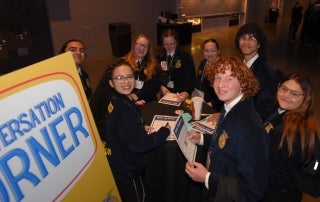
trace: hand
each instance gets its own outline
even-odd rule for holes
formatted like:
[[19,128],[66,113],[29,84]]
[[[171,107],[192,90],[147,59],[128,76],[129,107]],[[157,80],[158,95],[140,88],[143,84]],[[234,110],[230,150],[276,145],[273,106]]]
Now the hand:
[[167,124],[163,127],[169,128],[167,129],[171,130],[171,127],[168,121]]
[[188,133],[188,137],[191,142],[195,144],[199,144],[200,143],[201,135],[200,133],[192,131],[189,131]]
[[168,93],[170,93],[170,92],[166,87],[162,86],[161,85],[160,90],[161,94],[164,95]]
[[217,124],[219,120],[220,114],[218,111],[217,113],[215,113],[211,115],[206,118],[206,122],[212,122],[213,125],[216,125]]
[[146,104],[145,100],[138,100],[140,101],[136,101],[135,104],[139,106],[144,106]]
[[188,175],[190,178],[196,182],[200,182],[204,183],[205,181],[206,175],[208,172],[208,170],[201,164],[197,162],[187,162],[185,167],[185,171]]
[[178,102],[183,101],[184,101],[189,97],[189,93],[185,92],[180,92],[182,93],[177,93],[177,101],[180,101]]
[[138,99],[138,96],[134,93],[133,93],[129,95],[131,98],[132,99],[135,101],[139,100]]
[[155,129],[151,126],[145,125],[145,129],[148,134],[152,133],[154,130]]

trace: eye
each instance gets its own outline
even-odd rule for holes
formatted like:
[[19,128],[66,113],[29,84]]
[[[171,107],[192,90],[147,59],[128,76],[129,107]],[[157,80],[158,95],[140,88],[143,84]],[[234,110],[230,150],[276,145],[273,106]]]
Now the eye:
[[129,74],[128,76],[127,74],[127,78],[131,80],[135,78],[133,74]]
[[117,80],[123,80],[123,76],[121,75],[117,75],[119,76],[115,76],[114,79]]
[[292,96],[297,97],[299,97],[301,95],[297,92],[291,92]]

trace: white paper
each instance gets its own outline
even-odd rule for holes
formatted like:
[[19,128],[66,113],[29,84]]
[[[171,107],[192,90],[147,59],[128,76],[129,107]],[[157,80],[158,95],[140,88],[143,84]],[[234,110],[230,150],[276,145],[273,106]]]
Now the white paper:
[[164,95],[159,101],[159,103],[165,104],[169,105],[180,106],[181,102],[182,101],[178,101],[178,97],[177,94],[173,93],[168,93]]
[[168,123],[171,127],[171,132],[167,139],[168,140],[176,140],[175,136],[173,132],[173,131],[175,124],[176,121],[178,117],[176,116],[157,115],[156,115],[155,115],[152,121],[151,126],[153,129],[150,133],[154,131],[158,131],[160,128],[164,126]]
[[215,130],[216,124],[216,123],[211,122],[207,122],[207,119],[206,118],[198,121],[196,121],[191,123],[191,129],[192,129],[201,133],[206,133],[213,134]]
[[188,133],[187,128],[183,120],[182,114],[181,116],[180,114],[176,121],[175,125],[174,130],[173,130],[177,140],[177,142],[180,148],[187,160],[191,162],[195,161],[195,159],[197,151],[197,146],[190,141],[188,137]]

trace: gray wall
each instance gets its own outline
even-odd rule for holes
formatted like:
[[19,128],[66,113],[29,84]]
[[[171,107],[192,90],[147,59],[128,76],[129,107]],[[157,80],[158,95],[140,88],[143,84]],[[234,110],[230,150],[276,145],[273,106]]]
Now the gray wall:
[[[94,0],[70,0],[63,3],[57,3],[56,0],[46,0],[48,4],[49,15],[52,17],[51,22],[52,41],[55,53],[57,53],[63,43],[70,38],[78,38],[83,40],[86,44],[89,56],[100,56],[111,55],[111,46],[109,38],[108,27],[109,23],[122,22],[131,23],[132,37],[140,33],[148,34],[154,46],[156,45],[156,26],[157,18],[162,11],[166,10],[176,12],[181,5],[182,0]],[[262,0],[242,0],[243,2],[247,1],[247,8],[245,11],[245,22],[250,22],[263,23],[265,17],[271,5],[272,1]],[[284,4],[285,10],[284,14],[290,14],[291,6],[295,0],[289,0]],[[220,0],[212,0],[213,3]],[[300,0],[305,3],[308,0]],[[192,2],[195,0],[188,0]]]
[[[52,43],[56,54],[64,42],[70,38],[78,38],[83,40],[86,44],[89,56],[102,56],[107,54],[111,54],[111,48],[108,27],[109,23],[124,22],[131,24],[132,37],[140,33],[144,33],[150,37],[152,41],[156,42],[156,26],[157,18],[163,10],[169,10],[175,12],[176,8],[175,1],[171,0],[88,0],[69,0],[69,12],[58,8],[60,6],[50,7],[55,0],[47,0],[49,8],[48,9],[50,16],[54,16],[55,18],[51,20]],[[65,16],[69,16],[65,19],[55,20],[59,14]]]

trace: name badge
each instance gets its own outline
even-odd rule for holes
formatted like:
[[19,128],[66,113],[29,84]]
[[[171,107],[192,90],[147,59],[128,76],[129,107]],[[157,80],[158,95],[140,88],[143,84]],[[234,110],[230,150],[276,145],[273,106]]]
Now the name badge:
[[170,88],[174,88],[174,81],[170,81],[167,83],[167,87]]
[[162,61],[160,62],[161,68],[163,71],[167,71],[168,70],[168,66],[167,61]]
[[136,80],[135,83],[135,88],[138,89],[142,89],[142,88],[144,84],[144,82],[139,80]]

